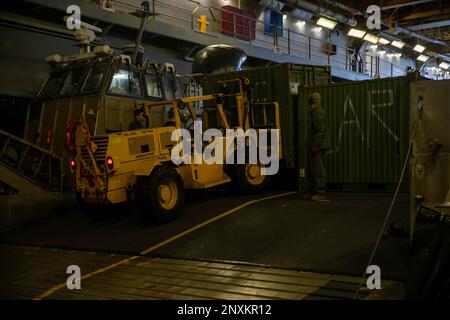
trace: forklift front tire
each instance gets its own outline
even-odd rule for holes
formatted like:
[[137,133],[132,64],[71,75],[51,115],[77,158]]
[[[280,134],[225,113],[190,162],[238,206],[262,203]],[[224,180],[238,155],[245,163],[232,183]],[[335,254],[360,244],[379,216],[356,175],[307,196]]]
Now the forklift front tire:
[[255,194],[264,191],[270,184],[272,180],[272,176],[264,175],[261,174],[261,170],[262,166],[258,164],[247,164],[243,165],[239,164],[234,166],[234,171],[232,174],[232,180],[235,187],[239,193],[244,195]]
[[181,177],[175,169],[167,167],[159,167],[148,177],[142,178],[139,193],[139,198],[140,202],[143,206],[144,211],[149,213],[151,219],[158,223],[166,223],[174,220],[180,215],[184,202],[184,185]]

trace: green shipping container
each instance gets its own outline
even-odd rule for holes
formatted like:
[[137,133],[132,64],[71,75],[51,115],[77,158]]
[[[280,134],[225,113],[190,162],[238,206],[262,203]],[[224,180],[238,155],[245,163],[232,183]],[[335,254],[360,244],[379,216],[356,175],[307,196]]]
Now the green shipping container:
[[[325,159],[325,165],[327,172],[327,182],[337,184],[394,184],[398,182],[406,155],[408,147],[408,122],[409,88],[410,79],[405,77],[352,82],[307,88],[300,92],[301,104],[300,102],[299,126],[305,130],[299,130],[299,155],[300,163],[306,163],[305,141],[308,116],[306,105],[309,96],[314,92],[320,93],[322,104],[328,115],[328,128],[331,134],[331,148]],[[305,173],[300,166],[300,184],[304,185]]]
[[[298,143],[297,138],[297,122],[299,102],[298,96],[299,88],[316,85],[322,85],[329,84],[331,80],[330,67],[322,66],[301,65],[289,63],[284,63],[265,67],[253,68],[234,72],[206,75],[203,81],[203,94],[211,94],[219,92],[218,81],[246,78],[250,80],[250,89],[249,98],[250,102],[266,102],[275,101],[280,104],[281,137],[283,149],[283,160],[280,165],[290,168],[294,168],[298,167],[297,150]],[[214,113],[208,114],[208,122],[212,123],[211,119],[215,117]],[[208,104],[204,104],[205,111],[208,112]],[[230,101],[227,105],[232,106],[234,102]],[[236,88],[230,88],[230,91],[236,91]]]

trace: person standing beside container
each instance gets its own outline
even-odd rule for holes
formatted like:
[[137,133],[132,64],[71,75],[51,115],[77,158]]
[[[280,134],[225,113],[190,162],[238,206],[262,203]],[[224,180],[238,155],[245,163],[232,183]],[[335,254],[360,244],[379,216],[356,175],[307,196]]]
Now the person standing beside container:
[[325,200],[326,198],[326,173],[323,161],[326,153],[330,146],[330,137],[328,127],[327,115],[325,111],[321,106],[321,97],[319,93],[315,92],[309,98],[308,104],[309,118],[309,125],[307,139],[307,155],[308,165],[307,188],[307,193],[304,198],[308,200],[316,201]]

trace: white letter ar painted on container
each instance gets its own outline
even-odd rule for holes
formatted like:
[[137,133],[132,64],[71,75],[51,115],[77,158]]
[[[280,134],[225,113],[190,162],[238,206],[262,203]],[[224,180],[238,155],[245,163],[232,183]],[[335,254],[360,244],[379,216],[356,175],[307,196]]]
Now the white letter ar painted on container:
[[69,30],[71,30],[80,29],[81,15],[81,10],[79,6],[77,5],[71,5],[67,7],[66,13],[71,15],[67,18],[66,25]]
[[366,13],[370,15],[367,20],[366,24],[368,29],[372,30],[375,29],[381,29],[381,10],[379,6],[375,5],[371,5],[367,8]]
[[71,274],[67,279],[66,285],[69,290],[77,289],[81,289],[81,271],[79,266],[77,265],[71,265],[67,267],[67,271],[66,272],[67,274]]
[[[400,141],[398,136],[393,132],[383,120],[381,116],[377,113],[376,109],[395,107],[394,102],[393,92],[390,88],[386,90],[368,90],[368,97],[367,126],[367,148],[370,149],[371,133],[373,129],[373,124],[372,117],[374,117],[393,138],[396,142]],[[389,109],[387,112],[391,112]]]
[[[334,152],[339,152],[339,149],[341,142],[344,126],[345,125],[356,125],[357,130],[360,134],[361,141],[364,142],[365,140],[364,133],[361,128],[361,124],[357,115],[351,99],[350,95],[347,95],[344,104],[344,109],[343,120],[341,123],[339,128],[338,141],[336,148],[336,150],[331,151]],[[346,116],[349,108],[350,110],[353,115],[354,120],[346,120]]]
[[381,289],[381,271],[379,266],[375,265],[371,265],[367,267],[366,273],[371,274],[367,279],[366,284],[367,288],[371,290],[377,289]]

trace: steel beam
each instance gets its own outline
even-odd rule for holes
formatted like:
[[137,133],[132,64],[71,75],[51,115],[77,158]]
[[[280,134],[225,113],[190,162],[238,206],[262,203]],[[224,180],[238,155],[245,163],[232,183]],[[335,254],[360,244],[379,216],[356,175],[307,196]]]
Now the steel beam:
[[387,10],[399,8],[409,6],[421,4],[432,2],[436,1],[434,0],[418,0],[414,1],[407,1],[405,2],[392,5],[384,6],[381,7],[382,10]]
[[413,30],[420,30],[436,28],[446,26],[450,26],[450,20],[445,20],[443,21],[421,24],[413,26],[409,26],[408,29]]

